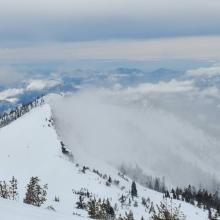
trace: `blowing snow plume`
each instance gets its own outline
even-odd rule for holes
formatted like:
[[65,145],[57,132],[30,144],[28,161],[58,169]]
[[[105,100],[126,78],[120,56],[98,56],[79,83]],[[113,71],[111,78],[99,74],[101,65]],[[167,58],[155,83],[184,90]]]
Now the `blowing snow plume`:
[[220,152],[220,141],[215,134],[219,128],[216,121],[215,133],[211,127],[203,128],[203,124],[212,111],[212,115],[216,115],[217,110],[213,110],[213,106],[209,103],[203,113],[201,103],[204,103],[204,97],[200,97],[195,92],[189,91],[193,95],[189,97],[189,95],[184,88],[184,95],[181,91],[175,92],[161,93],[141,92],[139,87],[137,88],[123,89],[115,91],[108,89],[100,89],[86,90],[51,101],[53,108],[53,113],[56,120],[56,127],[59,134],[67,145],[71,147],[76,159],[81,159],[83,163],[88,163],[87,155],[100,160],[103,160],[117,167],[123,164],[134,167],[137,166],[141,168],[145,174],[162,177],[164,176],[168,185],[185,186],[189,184],[206,187],[212,190],[216,189],[216,183],[218,182],[220,162],[218,156]]

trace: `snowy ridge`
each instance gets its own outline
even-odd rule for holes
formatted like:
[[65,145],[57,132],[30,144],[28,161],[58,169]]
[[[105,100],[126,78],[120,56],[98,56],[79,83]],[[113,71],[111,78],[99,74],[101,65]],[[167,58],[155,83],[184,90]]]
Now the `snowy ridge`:
[[[97,161],[98,167],[83,168],[84,164],[77,165],[77,162],[71,162],[62,152],[59,138],[53,125],[51,110],[49,104],[45,104],[35,108],[12,123],[7,126],[0,129],[0,139],[1,149],[0,160],[1,162],[0,175],[1,180],[9,180],[13,175],[18,179],[19,200],[14,202],[0,199],[0,219],[9,220],[33,220],[37,219],[48,220],[52,219],[55,220],[60,219],[64,220],[75,219],[88,218],[88,213],[84,210],[76,209],[76,203],[79,197],[75,192],[85,189],[90,193],[97,198],[109,199],[113,207],[116,203],[119,209],[115,212],[117,216],[122,215],[132,209],[135,219],[141,219],[142,215],[146,220],[150,219],[149,208],[142,205],[142,197],[149,200],[155,204],[158,204],[164,199],[162,194],[143,187],[137,184],[138,197],[132,200],[130,196],[131,179],[127,178],[123,178],[117,174],[119,172],[101,161]],[[25,188],[31,176],[38,176],[42,183],[48,183],[48,190],[47,201],[41,208],[37,208],[23,204],[23,200],[25,193]],[[186,220],[207,220],[208,213],[189,204],[179,201],[173,201],[174,206],[181,204],[181,210],[186,216]],[[121,206],[119,200],[122,195],[127,196],[131,199],[131,204],[127,206],[128,200],[124,206]],[[44,209],[51,205],[55,210],[55,212]],[[60,202],[54,202],[55,195],[59,197]],[[106,184],[109,177],[113,180],[111,184]],[[94,169],[98,170],[100,173],[104,172],[102,176],[97,174]],[[78,214],[73,216],[73,212]],[[88,158],[85,154],[85,158]]]

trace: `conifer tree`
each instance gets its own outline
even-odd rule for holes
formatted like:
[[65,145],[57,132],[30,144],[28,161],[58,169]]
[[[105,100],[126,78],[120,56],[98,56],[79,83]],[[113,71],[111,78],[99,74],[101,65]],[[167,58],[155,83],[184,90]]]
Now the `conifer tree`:
[[133,212],[130,210],[129,213],[124,214],[126,215],[125,220],[134,220]]
[[85,209],[86,207],[86,206],[83,200],[83,198],[80,194],[79,199],[76,203],[76,208],[79,209]]
[[11,180],[8,182],[10,182],[9,191],[10,197],[12,200],[16,200],[18,196],[17,187],[17,179],[15,179],[14,175]]
[[29,204],[40,207],[46,200],[47,191],[47,185],[44,185],[42,188],[39,184],[39,180],[40,181],[38,177],[31,177],[29,184],[27,186],[27,190],[26,195],[23,201],[25,201],[23,202]]
[[114,219],[115,215],[114,209],[113,208],[110,203],[108,199],[102,201],[100,198],[98,201],[94,198],[89,201],[87,205],[87,210],[90,218],[96,219],[100,219],[105,220]]
[[93,199],[89,201],[88,204],[88,214],[90,218],[96,218],[96,212],[97,210],[96,205],[96,201],[97,200]]
[[10,198],[9,187],[6,183],[5,181],[1,182],[0,183],[0,197],[5,199],[9,199]]
[[131,196],[133,197],[137,197],[137,190],[135,181],[133,181],[131,187]]
[[166,199],[165,202],[161,202],[160,205],[157,205],[157,211],[154,212],[152,216],[151,220],[185,220],[185,216],[183,214],[180,210],[180,206],[178,207],[172,207],[172,200],[170,205],[168,205]]

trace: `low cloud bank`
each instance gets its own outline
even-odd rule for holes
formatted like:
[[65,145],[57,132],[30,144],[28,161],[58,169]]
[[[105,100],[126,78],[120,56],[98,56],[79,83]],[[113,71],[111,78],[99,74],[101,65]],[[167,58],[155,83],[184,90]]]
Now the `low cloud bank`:
[[17,71],[16,69],[9,66],[0,66],[0,87],[12,87],[16,86],[17,83],[20,83],[25,79],[26,75],[25,73]]
[[16,102],[16,98],[14,98],[18,95],[22,94],[24,90],[23,89],[19,89],[13,88],[15,89],[8,89],[1,92],[0,93],[0,101],[3,101]]
[[57,80],[53,80],[41,79],[37,79],[33,80],[30,80],[29,83],[26,88],[27,91],[36,91],[40,90],[39,91],[44,89],[48,89],[56,86],[60,84],[61,82]]
[[220,76],[220,66],[212,66],[214,67],[200,68],[196,69],[188,70],[186,74],[189,76],[199,77],[203,76],[201,77],[211,77]]

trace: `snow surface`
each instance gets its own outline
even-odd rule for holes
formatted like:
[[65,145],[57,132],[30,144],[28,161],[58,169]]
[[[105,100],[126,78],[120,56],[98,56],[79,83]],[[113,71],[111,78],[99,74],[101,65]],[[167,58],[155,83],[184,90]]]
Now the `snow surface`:
[[76,216],[68,215],[51,211],[44,209],[39,208],[24,204],[8,200],[2,199],[0,199],[0,219],[5,220],[74,220],[72,219],[79,220],[83,220],[84,218]]
[[[111,186],[106,186],[106,180],[100,177],[92,171],[92,167],[84,173],[81,172],[83,164],[78,165],[74,162],[70,161],[61,151],[60,139],[57,134],[50,120],[52,115],[50,106],[46,104],[36,108],[7,126],[0,129],[0,144],[1,150],[0,159],[1,163],[0,170],[0,176],[1,180],[9,180],[13,176],[17,177],[19,192],[19,201],[11,201],[0,199],[0,219],[9,220],[40,220],[61,219],[63,220],[88,218],[87,211],[76,209],[76,202],[78,199],[78,195],[73,194],[72,190],[88,189],[92,194],[98,198],[108,198],[113,206],[116,202],[120,208],[116,215],[123,214],[131,209],[133,211],[135,219],[140,219],[142,215],[145,219],[149,219],[150,216],[147,209],[141,203],[142,197],[149,198],[154,204],[158,204],[164,199],[162,194],[143,187],[137,184],[137,188],[139,197],[132,201],[132,205],[121,207],[118,200],[122,194],[128,195],[130,190],[131,182],[129,178],[126,180],[120,177],[115,169],[106,164],[101,161],[96,162],[97,167],[93,167],[101,172],[111,176],[112,180],[120,180],[119,185],[111,184]],[[39,208],[23,204],[23,200],[25,193],[25,188],[31,176],[38,176],[41,180],[42,184],[48,183],[48,194],[46,203]],[[180,204],[182,212],[187,216],[187,220],[206,220],[208,215],[207,212],[186,203],[178,201],[173,201],[174,206]],[[47,206],[52,206],[56,211],[47,210]],[[55,196],[59,196],[60,202],[54,202]],[[85,160],[91,158],[85,154]],[[133,205],[136,200],[139,207]],[[81,216],[73,215],[73,212]]]

